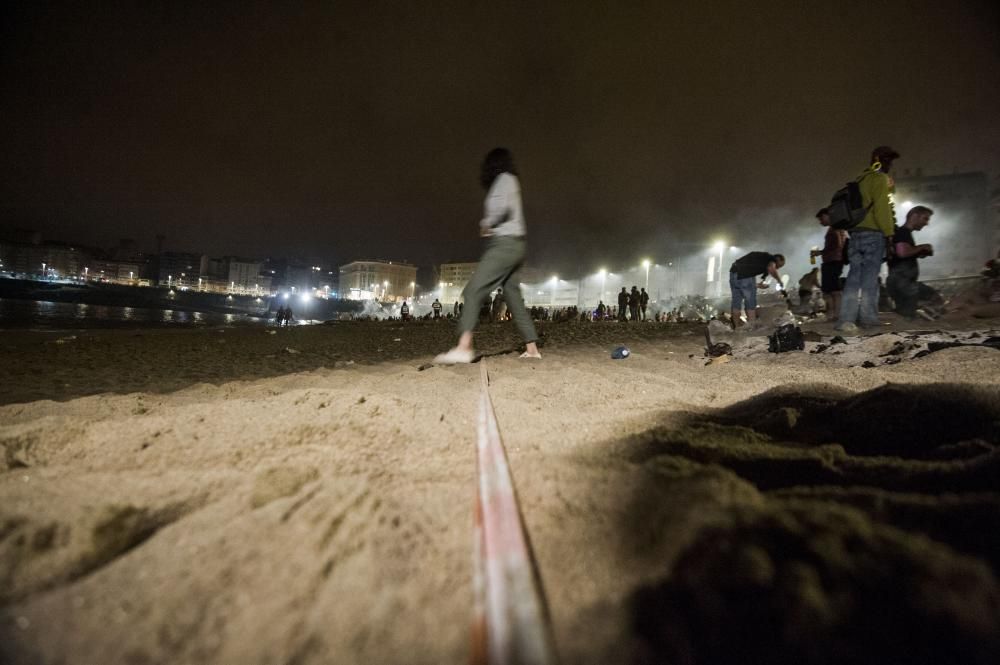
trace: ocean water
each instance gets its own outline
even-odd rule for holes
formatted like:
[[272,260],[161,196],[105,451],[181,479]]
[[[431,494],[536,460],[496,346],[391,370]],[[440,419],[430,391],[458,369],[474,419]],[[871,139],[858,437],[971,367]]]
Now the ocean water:
[[[274,325],[273,319],[256,317],[239,313],[224,313],[194,312],[166,309],[81,304],[7,299],[0,299],[0,329],[124,328],[137,327],[201,327]],[[295,321],[300,325],[310,321]]]

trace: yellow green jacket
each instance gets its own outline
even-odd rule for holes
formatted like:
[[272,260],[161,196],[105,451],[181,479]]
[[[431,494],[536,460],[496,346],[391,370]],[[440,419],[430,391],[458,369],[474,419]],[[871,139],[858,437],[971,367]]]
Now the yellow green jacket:
[[874,171],[870,167],[864,171],[859,182],[864,207],[870,207],[865,217],[855,228],[863,228],[880,231],[887,237],[892,237],[896,221],[892,198],[894,187],[891,177],[887,174],[880,171]]

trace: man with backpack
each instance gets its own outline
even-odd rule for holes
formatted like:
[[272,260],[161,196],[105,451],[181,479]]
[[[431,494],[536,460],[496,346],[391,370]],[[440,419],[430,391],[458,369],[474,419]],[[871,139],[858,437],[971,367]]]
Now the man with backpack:
[[[891,199],[893,184],[889,172],[895,159],[899,158],[899,153],[887,146],[881,146],[874,149],[871,155],[871,164],[856,180],[864,217],[852,227],[849,226],[848,262],[850,266],[843,293],[837,330],[851,330],[857,322],[862,328],[872,328],[880,326],[878,315],[879,285],[878,280],[882,261],[891,249],[891,239],[894,233],[895,217]],[[844,221],[831,214],[834,227],[845,228]],[[831,204],[831,210],[836,202],[836,198]]]
[[436,297],[432,304],[433,315],[433,319],[440,319],[441,317],[442,305]]

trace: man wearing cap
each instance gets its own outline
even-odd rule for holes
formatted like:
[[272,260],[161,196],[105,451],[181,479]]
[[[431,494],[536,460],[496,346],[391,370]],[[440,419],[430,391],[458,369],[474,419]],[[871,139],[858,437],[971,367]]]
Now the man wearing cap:
[[865,328],[878,327],[879,273],[895,229],[895,217],[892,201],[893,181],[888,174],[895,159],[899,158],[899,153],[887,146],[881,146],[874,149],[871,156],[871,165],[857,178],[863,204],[867,211],[863,220],[851,230],[848,246],[848,262],[850,266],[844,289],[837,330],[846,330],[856,323]]

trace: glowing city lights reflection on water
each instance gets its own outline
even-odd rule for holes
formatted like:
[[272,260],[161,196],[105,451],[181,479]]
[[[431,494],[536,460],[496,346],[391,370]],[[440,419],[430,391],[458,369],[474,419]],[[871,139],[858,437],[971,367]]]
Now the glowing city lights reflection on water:
[[[50,329],[70,328],[159,327],[206,327],[226,325],[251,326],[272,325],[268,318],[256,317],[241,313],[194,312],[172,309],[141,308],[137,307],[0,299],[0,328],[27,328]],[[303,319],[295,322],[301,324],[310,322]]]

